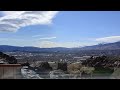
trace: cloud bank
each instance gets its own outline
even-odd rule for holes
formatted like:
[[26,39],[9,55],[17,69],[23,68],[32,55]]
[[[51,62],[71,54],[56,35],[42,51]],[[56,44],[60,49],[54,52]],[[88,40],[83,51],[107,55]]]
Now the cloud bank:
[[115,42],[120,41],[120,36],[112,36],[108,37],[98,38],[94,41],[102,42],[106,42],[110,43],[111,42]]
[[2,11],[3,14],[4,12],[4,16],[0,18],[0,31],[5,32],[15,32],[22,27],[28,26],[31,25],[35,25],[39,24],[42,25],[46,25],[51,24],[53,19],[56,15],[58,12],[59,11]]
[[73,41],[75,42],[58,42],[50,41],[46,40],[46,41],[37,42],[36,45],[36,47],[44,48],[48,48],[59,47],[64,47],[71,48],[78,47],[82,47],[87,45],[90,46],[88,45],[93,45],[93,43],[89,43],[77,42]]

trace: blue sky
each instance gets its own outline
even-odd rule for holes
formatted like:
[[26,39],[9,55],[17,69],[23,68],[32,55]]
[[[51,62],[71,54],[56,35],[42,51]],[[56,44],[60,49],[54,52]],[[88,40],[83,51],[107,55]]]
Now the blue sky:
[[27,46],[46,47],[76,47],[83,46],[94,45],[99,43],[108,42],[113,42],[120,41],[120,31],[119,33],[120,27],[120,12],[118,11],[62,11],[58,12],[52,11],[42,11],[44,12],[36,11],[37,12],[33,11],[30,12],[26,11],[1,11],[0,14],[0,45],[6,45],[23,46]]

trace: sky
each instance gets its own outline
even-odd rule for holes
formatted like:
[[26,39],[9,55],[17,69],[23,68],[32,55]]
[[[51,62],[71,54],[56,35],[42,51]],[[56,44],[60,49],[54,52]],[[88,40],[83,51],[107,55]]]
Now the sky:
[[119,33],[120,27],[120,11],[0,11],[0,45],[4,45],[21,46],[31,46],[43,48],[60,47],[65,47],[69,48],[74,47],[80,47],[94,45],[101,43],[108,43],[120,41],[120,31]]

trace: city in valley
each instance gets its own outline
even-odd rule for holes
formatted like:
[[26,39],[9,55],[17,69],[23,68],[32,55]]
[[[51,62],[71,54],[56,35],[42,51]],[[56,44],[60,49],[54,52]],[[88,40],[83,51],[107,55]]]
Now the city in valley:
[[[20,52],[22,51],[10,52],[1,52],[0,55],[1,65],[6,65],[11,64],[9,65],[19,64],[19,66],[15,68],[13,68],[17,70],[15,71],[17,72],[13,74],[13,77],[11,76],[12,79],[13,78],[15,77],[19,79],[106,79],[119,78],[118,72],[119,74],[120,59],[119,53],[114,53],[114,49],[113,51],[104,50],[104,52],[100,50],[78,50],[77,52],[76,48],[72,49],[63,50],[59,49],[49,50],[51,48],[47,48],[48,50],[49,51],[35,52],[30,52],[26,51]],[[10,78],[11,77],[10,76],[6,76],[6,78]],[[5,69],[8,71],[9,71],[9,69]],[[21,67],[18,69],[16,69],[16,68]],[[2,75],[1,78],[3,78]],[[47,52],[50,51],[52,52]],[[103,52],[102,54],[100,53]],[[108,53],[111,52],[110,54]],[[12,70],[11,71],[12,73]]]

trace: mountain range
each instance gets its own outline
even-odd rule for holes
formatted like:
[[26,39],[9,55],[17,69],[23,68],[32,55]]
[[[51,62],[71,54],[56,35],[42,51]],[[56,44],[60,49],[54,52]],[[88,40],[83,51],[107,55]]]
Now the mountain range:
[[25,52],[48,52],[55,51],[53,52],[58,51],[60,51],[63,50],[61,51],[66,50],[70,50],[67,48],[58,47],[54,48],[46,48],[32,47],[27,46],[23,47],[17,46],[3,45],[0,45],[0,51],[5,52],[14,52],[18,51]]
[[119,50],[120,48],[120,40],[119,42],[109,43],[101,44],[90,46],[82,47],[81,50]]
[[53,52],[57,51],[61,51],[72,50],[119,50],[120,48],[120,41],[118,42],[111,43],[101,44],[91,46],[87,46],[79,48],[65,48],[61,47],[51,48],[45,48],[31,47],[27,46],[29,47],[26,46],[26,47],[13,46],[7,45],[0,45],[0,51],[5,52],[9,52],[20,51],[35,52],[48,52],[55,51]]

